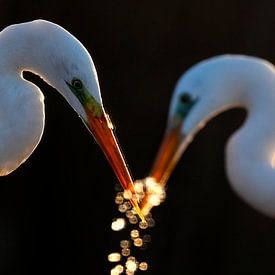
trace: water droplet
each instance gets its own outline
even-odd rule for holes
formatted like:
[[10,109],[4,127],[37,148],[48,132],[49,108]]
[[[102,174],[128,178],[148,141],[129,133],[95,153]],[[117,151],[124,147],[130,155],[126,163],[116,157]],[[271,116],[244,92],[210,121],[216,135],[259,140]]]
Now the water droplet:
[[141,238],[138,238],[134,239],[134,245],[137,247],[141,247],[143,244],[143,240]]
[[117,231],[119,231],[123,229],[124,227],[125,229],[126,223],[126,222],[124,218],[117,218],[116,220],[115,218],[111,225],[112,230]]
[[144,271],[148,269],[148,264],[145,262],[141,262],[139,265],[139,269],[142,271]]
[[134,216],[130,218],[129,221],[131,224],[137,224],[138,222],[138,218],[135,216]]
[[127,240],[121,240],[120,243],[120,247],[123,248],[128,248],[130,246],[130,242]]
[[115,252],[108,255],[108,261],[113,262],[119,262],[121,258],[121,257],[120,253]]
[[124,204],[120,204],[118,208],[118,209],[121,213],[125,213],[127,210],[127,208],[125,204],[123,203]]
[[134,256],[129,256],[127,259],[127,261],[134,261],[135,263],[136,259]]
[[124,267],[123,266],[119,264],[120,265],[115,266],[115,268],[114,269],[118,271],[120,273],[122,273],[124,271]]
[[110,274],[113,275],[118,275],[121,273],[119,271],[114,268],[112,269],[111,270]]
[[125,190],[123,194],[123,197],[128,200],[130,200],[132,197],[132,192],[129,190]]
[[144,192],[144,184],[141,180],[137,180],[136,182],[135,180],[134,187],[137,193],[141,193]]
[[133,211],[132,210],[128,210],[127,212],[126,210],[126,216],[129,220],[130,219],[134,217]]
[[131,238],[134,238],[132,239],[137,238],[139,237],[139,231],[135,229],[134,229],[132,230],[131,230],[130,234]]
[[132,208],[132,206],[130,202],[128,201],[124,203],[124,204],[128,210]]
[[121,252],[122,255],[126,257],[130,255],[130,249],[128,248],[123,248]]
[[123,197],[119,196],[116,196],[115,201],[116,204],[122,204],[124,200]]
[[125,264],[125,265],[127,269],[128,270],[132,272],[135,272],[136,271],[138,267],[137,268],[137,263],[135,261],[131,261],[127,260]]
[[140,229],[146,229],[148,227],[148,223],[145,221],[140,221],[139,224]]

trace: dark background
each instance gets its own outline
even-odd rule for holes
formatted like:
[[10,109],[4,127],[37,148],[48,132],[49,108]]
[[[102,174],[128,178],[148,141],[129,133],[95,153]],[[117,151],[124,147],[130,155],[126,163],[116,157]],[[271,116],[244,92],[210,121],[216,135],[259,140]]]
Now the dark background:
[[[275,63],[275,1],[220,1],[121,1],[76,1],[0,0],[0,29],[12,24],[42,18],[58,23],[72,33],[85,45],[92,56],[97,69],[105,106],[117,128],[116,132],[134,178],[146,177],[164,131],[169,102],[176,81],[185,70],[195,63],[210,56],[226,53],[240,53],[258,56]],[[45,95],[46,113],[46,127],[41,143],[27,162],[11,175],[0,179],[0,274],[72,274],[77,275],[108,274],[111,266],[107,261],[107,254],[117,249],[121,235],[110,230],[111,219],[117,215],[114,200],[114,185],[117,181],[102,153],[75,113],[59,94],[35,76],[25,75],[40,87]],[[250,208],[233,193],[225,176],[224,161],[224,147],[230,134],[240,126],[246,114],[241,110],[233,110],[221,115],[212,121],[197,137],[182,158],[169,182],[167,202],[153,211],[157,226],[151,230],[152,240],[148,250],[141,254],[149,263],[148,275],[172,274],[176,275],[195,274],[275,274],[275,222]]]

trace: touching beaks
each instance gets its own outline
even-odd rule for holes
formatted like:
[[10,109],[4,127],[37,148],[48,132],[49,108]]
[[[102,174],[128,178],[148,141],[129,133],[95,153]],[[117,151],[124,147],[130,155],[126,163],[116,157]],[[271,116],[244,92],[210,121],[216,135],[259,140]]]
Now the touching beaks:
[[88,119],[88,121],[84,120],[87,127],[90,131],[101,148],[105,155],[118,179],[124,190],[130,190],[132,194],[132,198],[130,200],[137,213],[143,221],[144,219],[138,204],[138,199],[129,170],[127,166],[123,155],[117,140],[114,134],[112,124],[109,117],[105,112],[101,105],[91,105],[87,103],[83,105]]

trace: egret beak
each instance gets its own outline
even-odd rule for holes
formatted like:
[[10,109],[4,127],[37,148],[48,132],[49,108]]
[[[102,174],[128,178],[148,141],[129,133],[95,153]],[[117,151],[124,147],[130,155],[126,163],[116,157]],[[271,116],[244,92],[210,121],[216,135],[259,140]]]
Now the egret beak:
[[[181,134],[182,124],[177,124],[177,125],[168,129],[167,130],[162,142],[156,158],[154,162],[153,167],[148,177],[153,179],[155,183],[159,184],[164,188],[168,180],[168,179],[180,158],[184,150],[187,146],[187,143],[185,143],[185,135]],[[141,210],[144,216],[148,214],[153,206],[150,202],[149,199],[151,195],[150,192],[147,192],[144,197],[141,204]]]
[[163,139],[156,158],[154,162],[153,167],[149,176],[155,179],[154,180],[160,184],[160,185],[165,186],[169,177],[170,176],[180,157],[182,152],[181,147],[182,142],[184,139],[184,135],[181,134],[181,125],[177,125],[179,126],[168,129]]
[[75,79],[70,83],[65,81],[70,90],[74,93],[82,105],[85,111],[87,118],[82,118],[84,123],[92,134],[104,153],[112,168],[124,190],[130,191],[132,195],[130,199],[132,205],[141,219],[144,220],[144,218],[139,207],[138,203],[138,199],[130,173],[125,161],[123,155],[113,131],[113,127],[109,117],[104,110],[102,104],[98,103],[92,95],[88,91],[80,80]]
[[198,99],[197,97],[192,99],[188,94],[183,94],[176,108],[176,111],[173,117],[170,118],[169,125],[167,129],[166,133],[161,145],[156,159],[154,163],[153,168],[149,176],[155,180],[157,184],[158,183],[164,187],[170,175],[181,156],[184,151],[189,144],[192,140],[193,134],[186,135],[182,133],[184,119],[196,102],[197,103]]
[[124,159],[122,152],[113,131],[113,127],[109,117],[105,112],[101,105],[100,108],[102,109],[88,108],[91,106],[88,104],[84,106],[88,120],[85,124],[92,134],[104,153],[112,168],[124,190],[130,190],[132,194],[132,198],[130,200],[135,210],[142,220],[145,220],[140,210],[138,203],[138,199],[129,170]]

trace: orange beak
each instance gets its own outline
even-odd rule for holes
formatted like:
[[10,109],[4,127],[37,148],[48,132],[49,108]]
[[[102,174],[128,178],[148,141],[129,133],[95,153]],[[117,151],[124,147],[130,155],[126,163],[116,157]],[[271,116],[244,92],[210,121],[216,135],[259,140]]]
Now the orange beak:
[[[155,179],[153,180],[164,188],[168,180],[168,179],[180,158],[183,151],[186,146],[184,146],[184,138],[185,136],[181,133],[182,125],[180,122],[179,124],[167,130],[162,142],[156,158],[151,171],[149,177]],[[147,193],[143,199],[141,206],[141,210],[144,215],[148,214],[152,207],[148,201],[150,194]]]
[[130,200],[137,213],[143,221],[144,218],[140,210],[138,203],[138,199],[129,170],[124,159],[123,155],[116,138],[114,134],[112,124],[109,117],[104,110],[99,116],[95,116],[93,112],[89,108],[85,108],[86,113],[89,121],[85,123],[104,153],[112,168],[124,190],[130,190],[132,194],[132,198]]
[[154,178],[160,185],[165,186],[169,177],[177,163],[181,155],[181,149],[180,151],[181,144],[183,140],[183,136],[181,133],[181,124],[176,127],[168,130],[162,142],[156,158],[152,169],[150,175],[150,177]]

